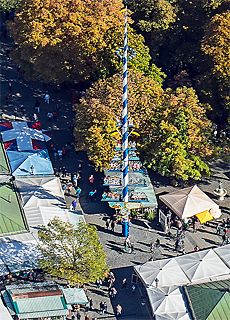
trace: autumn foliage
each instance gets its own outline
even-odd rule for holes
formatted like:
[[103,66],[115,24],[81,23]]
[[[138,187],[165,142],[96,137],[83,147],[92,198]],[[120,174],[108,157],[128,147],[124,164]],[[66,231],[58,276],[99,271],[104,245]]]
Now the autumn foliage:
[[[42,79],[46,82],[59,83],[65,81],[103,78],[112,75],[122,68],[122,62],[116,53],[116,49],[123,47],[123,35],[124,13],[119,12],[123,5],[121,0],[106,0],[102,1],[96,0],[24,0],[21,7],[17,10],[15,20],[8,23],[12,37],[18,46],[11,55],[14,61],[20,64],[25,73],[26,79]],[[151,75],[152,69],[150,62],[149,48],[144,44],[144,37],[137,34],[129,27],[129,42],[131,47],[137,52],[136,58],[129,62],[129,67],[135,69],[145,72]]]
[[[141,137],[137,140],[138,144],[138,150],[142,159],[147,166],[159,171],[162,175],[173,176],[186,180],[190,177],[198,179],[203,175],[209,175],[209,169],[204,160],[212,154],[212,148],[208,142],[208,138],[211,124],[205,116],[205,110],[201,105],[193,89],[184,87],[175,90],[169,89],[164,91],[157,82],[144,76],[139,72],[130,71],[128,79],[129,97],[128,102],[129,114],[133,119],[135,124],[135,128],[141,132]],[[81,100],[81,104],[75,106],[76,114],[76,124],[74,134],[79,148],[87,151],[90,159],[94,161],[96,166],[100,169],[108,167],[109,162],[113,156],[113,150],[116,140],[110,136],[110,132],[116,130],[116,116],[121,116],[122,106],[122,80],[120,75],[116,75],[105,80],[100,80],[93,85],[87,93],[86,97]]]

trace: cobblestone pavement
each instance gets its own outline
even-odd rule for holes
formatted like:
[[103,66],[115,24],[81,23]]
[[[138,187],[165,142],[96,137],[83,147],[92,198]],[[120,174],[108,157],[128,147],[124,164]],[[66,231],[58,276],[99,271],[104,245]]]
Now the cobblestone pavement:
[[[87,222],[97,226],[98,234],[106,252],[108,264],[114,273],[116,278],[115,286],[118,292],[115,298],[110,300],[105,282],[99,290],[95,285],[88,286],[88,295],[92,297],[94,303],[93,310],[89,312],[90,319],[95,318],[116,320],[115,307],[117,303],[123,305],[122,318],[132,320],[146,320],[151,319],[151,314],[147,299],[142,288],[138,287],[135,293],[131,293],[131,279],[134,265],[146,262],[150,259],[162,259],[179,254],[173,250],[175,239],[166,237],[158,225],[157,221],[149,222],[142,220],[131,220],[130,229],[131,240],[134,244],[135,254],[128,254],[124,248],[124,239],[121,235],[121,225],[117,225],[114,232],[105,228],[106,218],[111,215],[112,211],[106,203],[100,202],[100,198],[102,191],[101,183],[102,175],[94,170],[93,164],[88,160],[84,152],[77,153],[72,149],[69,156],[60,161],[54,161],[52,153],[50,153],[51,159],[55,168],[65,165],[69,174],[76,171],[80,162],[83,166],[82,175],[79,184],[83,191],[80,200],[78,210],[83,210]],[[35,100],[39,98],[41,111],[38,116],[43,128],[51,130],[54,136],[54,143],[60,148],[68,142],[73,143],[73,138],[68,129],[74,117],[71,105],[71,90],[60,92],[49,91],[51,98],[50,105],[45,104],[43,97],[46,91],[44,85],[40,82],[28,82],[18,77],[15,64],[6,60],[6,49],[11,47],[11,39],[5,39],[0,49],[2,63],[1,74],[1,121],[24,120],[32,120]],[[220,160],[212,164],[213,175],[210,179],[199,181],[198,186],[220,205],[224,216],[230,214],[230,198],[228,195],[223,202],[216,201],[212,191],[218,187],[218,182],[222,181],[222,186],[230,192],[230,183],[229,178],[230,166]],[[216,234],[216,221],[211,221],[208,226],[202,225],[196,234],[190,230],[185,233],[185,251],[190,252],[194,250],[195,245],[199,245],[200,249],[218,246],[221,242],[221,237]],[[170,192],[178,189],[171,186],[168,178],[163,178],[151,171],[150,174],[157,197],[162,194]],[[88,179],[91,173],[95,175],[95,188],[97,192],[97,202],[91,202],[88,198],[89,187]],[[49,122],[46,115],[49,110],[54,111],[55,103],[59,103],[61,108],[57,122]],[[4,98],[7,93],[7,84],[10,79],[12,83],[13,100],[10,105],[6,107]],[[150,242],[154,241],[159,237],[162,245],[152,256],[149,246]],[[98,309],[100,301],[105,301],[108,305],[108,313],[101,315]],[[120,290],[123,277],[127,278],[127,289]],[[67,207],[72,203],[73,195],[66,197]],[[23,114],[19,112],[19,106],[23,103],[25,110]],[[171,232],[175,235],[175,228]]]

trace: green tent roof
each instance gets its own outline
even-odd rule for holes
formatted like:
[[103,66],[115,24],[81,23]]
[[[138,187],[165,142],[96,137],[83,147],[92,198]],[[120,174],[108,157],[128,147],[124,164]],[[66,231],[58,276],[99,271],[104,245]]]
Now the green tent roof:
[[7,156],[5,151],[4,144],[3,146],[1,135],[0,138],[0,174],[11,174],[11,172]]
[[200,320],[215,320],[219,319],[224,320],[230,320],[230,295],[228,291],[230,287],[230,279],[227,280],[224,280],[204,283],[200,284],[186,286],[184,287],[189,303],[192,313],[195,319]]
[[63,294],[58,285],[53,282],[45,282],[43,283],[32,283],[16,285],[12,285],[6,286],[6,291],[8,295],[10,301],[13,306],[14,310],[17,315],[19,319],[25,319],[38,318],[52,316],[58,316],[67,315],[68,311]]
[[16,233],[21,232],[25,232],[27,231],[24,214],[19,202],[19,199],[13,182],[6,183],[0,183],[0,236],[3,235]]

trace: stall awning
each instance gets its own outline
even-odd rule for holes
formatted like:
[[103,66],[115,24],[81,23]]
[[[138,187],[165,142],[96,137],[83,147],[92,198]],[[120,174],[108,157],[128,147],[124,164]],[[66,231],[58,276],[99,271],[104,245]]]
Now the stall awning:
[[196,214],[196,216],[202,224],[213,219],[213,217],[210,213],[209,210],[206,210],[198,214]]

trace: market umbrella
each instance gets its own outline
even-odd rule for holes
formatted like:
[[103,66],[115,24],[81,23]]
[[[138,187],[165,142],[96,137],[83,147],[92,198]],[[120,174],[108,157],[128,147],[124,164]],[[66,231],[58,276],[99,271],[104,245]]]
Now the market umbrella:
[[195,282],[200,281],[206,278],[210,278],[218,276],[224,274],[229,274],[230,270],[213,249],[208,249],[177,257],[175,259],[181,268],[190,280],[191,282]]
[[[214,202],[201,190],[196,186],[186,188],[176,191],[172,193],[159,196],[159,199],[165,204],[178,216],[182,219],[190,217],[200,213],[206,210],[213,210],[219,214],[219,206]],[[216,216],[211,212],[212,216],[216,218]]]
[[54,174],[52,164],[49,157],[48,150],[37,150],[35,151],[28,151],[24,152],[12,151],[7,151],[7,153],[9,160],[10,165],[12,170],[12,174],[16,176],[18,175],[22,176],[27,175],[41,175]]
[[181,293],[179,288],[176,286],[172,286],[174,287],[154,288],[148,288],[147,291],[150,302],[154,315],[162,315],[162,314],[166,316],[166,314],[170,315],[172,318],[174,314],[174,318],[171,319],[178,319],[178,314],[182,313],[186,313],[186,309],[184,301]]
[[209,210],[206,210],[198,214],[196,214],[196,216],[202,224],[213,219],[214,217],[210,214]]
[[189,279],[182,270],[175,259],[171,258],[172,259],[167,259],[152,261],[150,261],[142,265],[134,267],[136,271],[139,275],[146,286],[155,286],[162,287],[167,286],[180,285],[189,283]]

